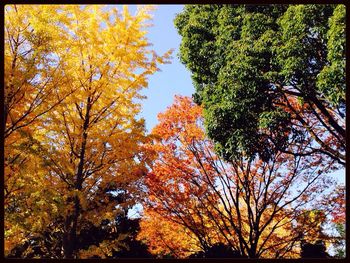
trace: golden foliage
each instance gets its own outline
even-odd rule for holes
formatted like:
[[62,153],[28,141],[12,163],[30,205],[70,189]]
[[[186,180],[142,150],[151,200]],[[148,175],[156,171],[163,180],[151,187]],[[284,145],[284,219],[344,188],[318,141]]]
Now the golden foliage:
[[[5,11],[5,80],[6,132],[5,151],[6,157],[5,180],[5,232],[6,254],[29,233],[41,232],[51,220],[60,217],[66,218],[65,225],[61,226],[67,236],[79,231],[81,222],[89,221],[97,225],[104,219],[112,219],[120,212],[115,203],[109,200],[110,191],[122,188],[137,194],[137,182],[143,174],[137,171],[144,170],[145,166],[140,145],[148,140],[145,134],[144,120],[135,118],[140,111],[140,91],[147,87],[147,77],[158,70],[157,65],[168,62],[171,50],[160,57],[152,50],[146,36],[151,9],[147,7],[140,7],[136,15],[131,15],[126,7],[121,10],[94,5],[81,6],[73,5],[7,5]],[[132,206],[129,201],[120,206]],[[102,243],[99,247],[112,246]]]

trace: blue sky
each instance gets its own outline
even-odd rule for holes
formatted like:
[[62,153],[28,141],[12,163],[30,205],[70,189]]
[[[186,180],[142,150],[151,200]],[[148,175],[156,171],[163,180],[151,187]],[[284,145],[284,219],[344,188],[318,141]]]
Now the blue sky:
[[[153,44],[153,48],[159,55],[163,54],[170,49],[174,49],[172,57],[171,64],[160,65],[160,71],[149,77],[149,87],[142,92],[148,98],[142,101],[142,110],[140,117],[145,118],[147,131],[150,132],[153,127],[157,124],[157,114],[164,111],[164,110],[173,103],[174,95],[177,94],[191,96],[194,90],[190,76],[190,73],[179,60],[178,57],[179,48],[181,39],[173,23],[176,14],[181,12],[183,8],[183,5],[158,5],[156,10],[153,13],[153,27],[148,28],[148,40]],[[133,14],[136,7],[131,5],[129,8],[130,12]]]

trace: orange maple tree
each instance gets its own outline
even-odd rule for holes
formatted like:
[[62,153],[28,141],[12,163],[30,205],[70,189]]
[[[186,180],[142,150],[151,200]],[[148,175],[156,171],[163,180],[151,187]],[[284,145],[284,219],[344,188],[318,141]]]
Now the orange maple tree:
[[[202,109],[193,103],[190,98],[177,96],[173,105],[159,116],[159,123],[152,131],[155,140],[145,147],[159,158],[154,162],[146,180],[149,195],[145,202],[145,213],[157,213],[167,220],[186,227],[197,238],[200,248],[205,251],[218,242],[223,242],[244,256],[252,258],[290,258],[299,257],[300,247],[299,241],[309,235],[314,235],[312,229],[319,224],[319,219],[304,225],[308,217],[301,216],[318,204],[326,187],[330,189],[336,184],[324,174],[332,170],[332,166],[320,159],[309,158],[280,152],[276,153],[270,161],[264,162],[256,158],[224,162],[215,154],[212,142],[206,138],[203,128]],[[148,243],[154,237],[148,227],[142,235]],[[155,219],[147,217],[143,220],[153,221]]]

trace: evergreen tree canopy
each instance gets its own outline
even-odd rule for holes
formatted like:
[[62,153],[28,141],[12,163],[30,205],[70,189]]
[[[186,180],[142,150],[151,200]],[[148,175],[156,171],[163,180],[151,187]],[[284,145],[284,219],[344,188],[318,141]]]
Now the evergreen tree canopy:
[[174,22],[182,39],[180,50],[180,59],[191,72],[196,91],[194,95],[195,102],[204,106],[205,124],[209,137],[215,141],[217,149],[228,160],[242,155],[251,157],[257,154],[264,159],[268,159],[274,151],[280,150],[297,155],[320,154],[345,165],[345,5],[189,5],[176,17]]

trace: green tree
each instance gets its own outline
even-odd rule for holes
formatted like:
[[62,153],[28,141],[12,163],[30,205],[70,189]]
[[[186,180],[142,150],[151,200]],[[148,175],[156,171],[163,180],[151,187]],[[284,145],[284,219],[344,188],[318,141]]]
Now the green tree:
[[189,5],[176,17],[174,22],[182,39],[180,50],[180,58],[191,72],[196,91],[194,95],[195,102],[204,106],[205,124],[209,137],[215,141],[218,150],[227,160],[244,155],[251,157],[257,154],[266,161],[278,150],[296,155],[314,155],[326,157],[345,166],[345,5]]
[[335,257],[338,258],[345,258],[346,253],[345,248],[345,240],[346,236],[345,229],[345,224],[340,223],[336,223],[335,225],[335,229],[337,233],[337,238],[336,238],[334,243],[335,253]]

